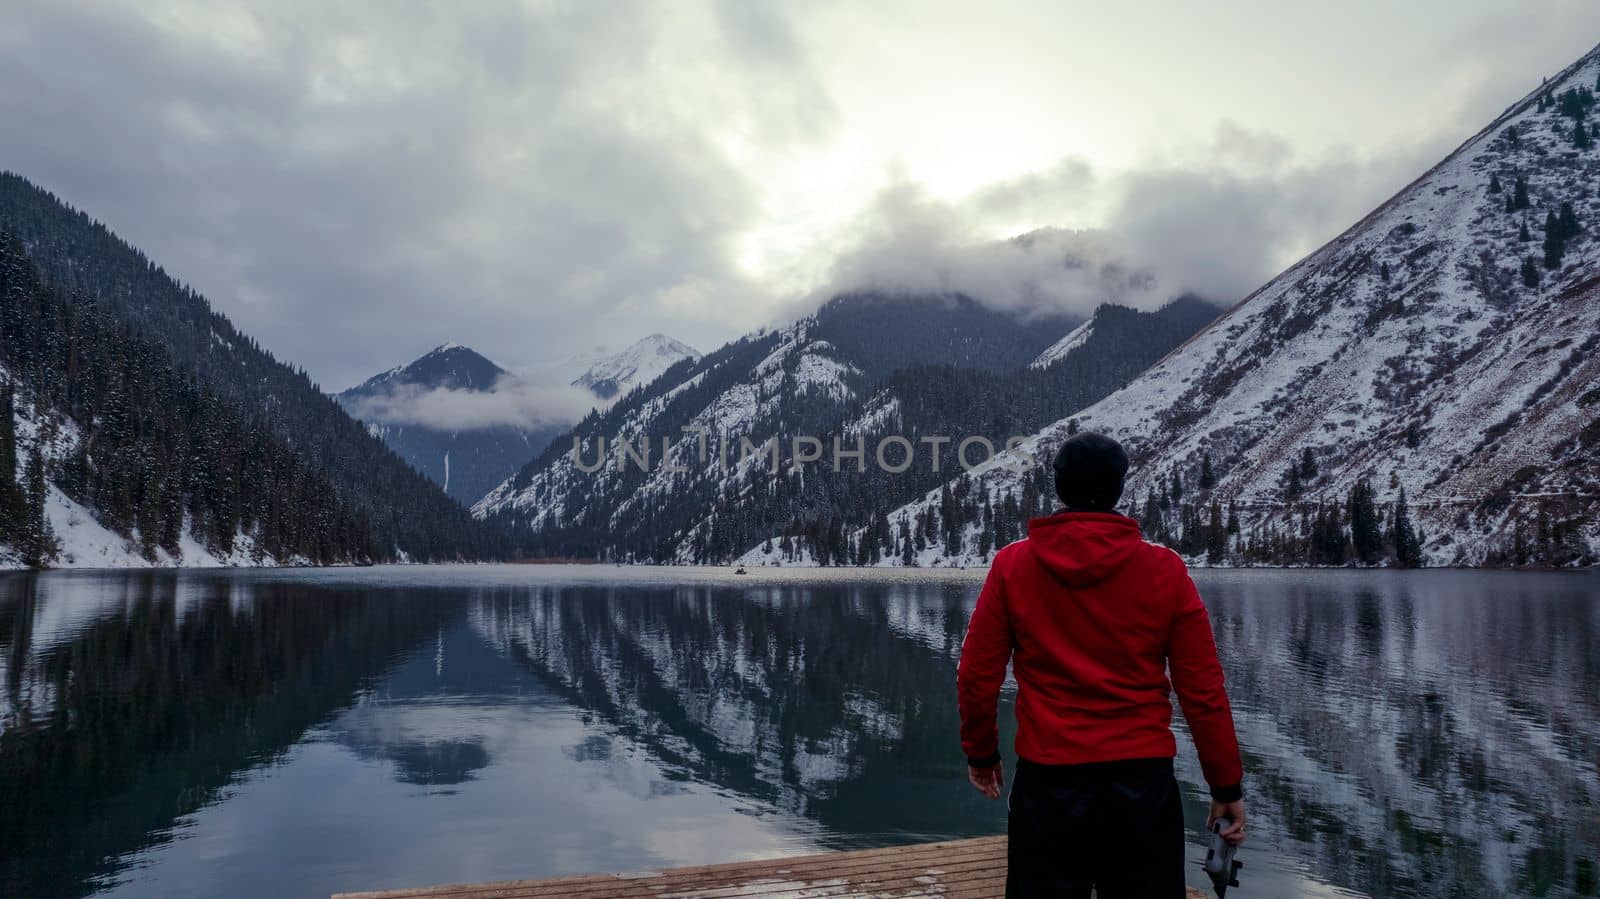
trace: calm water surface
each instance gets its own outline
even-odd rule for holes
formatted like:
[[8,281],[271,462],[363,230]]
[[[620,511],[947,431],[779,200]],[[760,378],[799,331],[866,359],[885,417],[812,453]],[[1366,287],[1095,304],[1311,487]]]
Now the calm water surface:
[[[891,572],[733,574],[665,569],[469,567],[286,572],[49,573],[0,576],[0,894],[23,896],[324,896],[332,891],[644,868],[1000,833],[1005,810],[966,787],[953,700],[954,662],[982,574]],[[1240,896],[1600,896],[1600,575],[1442,572],[1199,573],[1222,651],[1244,750],[1253,827]],[[1194,860],[1206,805],[1191,742],[1179,738]]]

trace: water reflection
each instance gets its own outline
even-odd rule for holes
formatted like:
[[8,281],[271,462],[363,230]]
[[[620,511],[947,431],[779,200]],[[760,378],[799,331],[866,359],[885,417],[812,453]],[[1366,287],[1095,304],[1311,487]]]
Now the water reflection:
[[964,760],[950,742],[958,724],[952,701],[954,664],[969,607],[966,585],[921,586],[859,585],[742,590],[693,588],[649,592],[633,588],[546,588],[481,596],[470,605],[469,620],[488,643],[545,679],[567,700],[601,718],[618,737],[644,747],[676,775],[729,788],[777,809],[825,824],[824,844],[843,847],[994,833],[1004,816],[977,796],[948,789],[951,780],[964,777]]
[[[695,863],[771,853],[979,835],[1003,830],[1003,808],[966,789],[951,692],[958,647],[978,581],[905,577],[671,582],[684,575],[488,569],[324,573],[151,573],[18,575],[0,578],[0,891],[7,895],[314,895],[349,889]],[[1596,896],[1600,822],[1600,583],[1585,575],[1250,573],[1203,575],[1237,710],[1256,824],[1246,872],[1251,895]],[[1195,830],[1204,813],[1198,768],[1185,739],[1179,765]]]
[[1600,608],[1593,576],[1533,578],[1481,573],[1368,576],[1322,574],[1212,576],[1205,582],[1245,743],[1256,810],[1311,872],[1376,896],[1598,895],[1595,859],[1600,851]]
[[175,820],[219,799],[231,778],[242,769],[271,764],[313,724],[357,695],[397,655],[461,612],[405,593],[376,598],[359,591],[331,590],[309,599],[287,583],[243,587],[225,582],[181,580],[169,572],[95,578],[20,575],[8,578],[0,609],[0,724],[0,884],[10,895],[41,896],[84,891],[80,885],[114,878],[129,851],[163,839]]

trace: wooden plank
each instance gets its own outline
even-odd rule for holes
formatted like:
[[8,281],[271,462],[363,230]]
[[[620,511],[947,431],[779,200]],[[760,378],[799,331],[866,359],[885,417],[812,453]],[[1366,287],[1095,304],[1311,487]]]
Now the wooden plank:
[[[833,897],[905,897],[938,896],[948,899],[983,899],[1004,895],[1007,838],[996,836],[980,838],[775,858],[632,873],[582,875],[542,880],[522,880],[339,894],[333,899],[552,899],[559,896],[580,899],[829,899]],[[1190,888],[1190,899],[1201,899],[1202,894]]]
[[597,885],[615,889],[618,880],[649,880],[653,883],[712,882],[741,877],[769,875],[781,872],[792,875],[832,870],[849,870],[949,860],[975,853],[993,856],[1003,861],[1005,837],[999,836],[965,840],[781,857],[752,861],[683,867],[661,871],[619,874],[585,875],[533,881],[515,881],[343,894],[338,899],[423,899],[427,897],[465,897],[469,899],[507,899],[538,894],[524,891],[531,887],[559,887],[562,895],[574,895],[573,890]]

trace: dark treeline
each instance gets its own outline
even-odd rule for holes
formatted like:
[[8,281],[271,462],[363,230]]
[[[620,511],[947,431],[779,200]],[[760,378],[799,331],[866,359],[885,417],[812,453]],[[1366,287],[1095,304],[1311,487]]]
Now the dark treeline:
[[974,554],[987,563],[995,550],[1026,535],[1029,519],[1050,514],[1057,505],[1047,470],[1035,466],[1022,476],[1020,491],[992,496],[987,486],[963,474],[939,487],[939,502],[912,515],[890,519],[883,509],[872,510],[868,523],[858,533],[845,528],[843,516],[791,526],[761,544],[761,549],[783,563],[810,559],[824,565],[872,565],[887,561],[909,566],[923,564],[923,554],[932,547],[936,552],[933,564],[965,554]]
[[[1208,455],[1183,469],[1196,474],[1190,482],[1175,467],[1141,495],[1125,497],[1121,509],[1139,521],[1145,539],[1168,546],[1193,561],[1215,566],[1316,567],[1420,567],[1426,564],[1424,532],[1404,488],[1393,482],[1383,498],[1367,479],[1357,483],[1341,498],[1303,499],[1320,476],[1310,455],[1297,460],[1286,473],[1280,502],[1244,506],[1213,494],[1218,478]],[[869,565],[889,561],[904,565],[963,563],[973,558],[986,563],[997,549],[1026,535],[1028,519],[1058,511],[1049,469],[1037,465],[1020,474],[1017,489],[991,492],[987,485],[962,475],[938,488],[938,501],[907,517],[893,519],[879,512],[858,532],[833,522],[789,529],[760,547],[780,562],[815,561],[824,565]],[[1594,563],[1583,537],[1584,518],[1547,503],[1513,521],[1510,536],[1489,547],[1483,564],[1493,567],[1565,567]],[[1456,512],[1453,532],[1464,536],[1513,511],[1505,498],[1491,497]],[[757,502],[782,502],[801,491],[796,477],[778,478],[772,491]]]
[[1202,456],[1197,482],[1186,486],[1180,472],[1174,470],[1147,491],[1135,514],[1147,539],[1169,546],[1189,558],[1203,558],[1210,565],[1328,566],[1389,564],[1400,567],[1422,566],[1425,536],[1417,527],[1402,487],[1393,502],[1380,502],[1369,481],[1358,482],[1343,500],[1297,501],[1305,481],[1316,477],[1315,462],[1309,454],[1291,466],[1283,504],[1242,509],[1211,494],[1217,478],[1209,455]]
[[[93,510],[101,523],[125,536],[137,536],[140,550],[153,561],[158,548],[177,554],[185,523],[198,540],[219,553],[229,553],[238,534],[253,535],[256,548],[280,560],[301,558],[316,563],[367,561],[377,552],[366,520],[343,505],[329,483],[261,423],[244,420],[232,405],[180,374],[160,345],[139,336],[88,298],[70,303],[42,281],[16,234],[0,229],[0,360],[17,383],[5,384],[0,406],[0,538],[18,548],[26,565],[49,564],[56,551],[44,514],[46,476],[71,498]],[[18,385],[29,396],[38,433],[31,446],[20,485],[14,478],[17,443],[14,424]],[[55,428],[65,451],[59,460],[45,461],[40,447]]]
[[504,534],[473,520],[465,510],[371,435],[299,370],[279,361],[210,307],[211,303],[97,222],[14,173],[0,172],[0,223],[18,236],[44,281],[74,302],[94,300],[102,313],[165,351],[171,367],[184,379],[192,380],[243,417],[295,451],[336,490],[344,504],[364,521],[376,560],[403,555],[420,560],[503,557],[512,551]]

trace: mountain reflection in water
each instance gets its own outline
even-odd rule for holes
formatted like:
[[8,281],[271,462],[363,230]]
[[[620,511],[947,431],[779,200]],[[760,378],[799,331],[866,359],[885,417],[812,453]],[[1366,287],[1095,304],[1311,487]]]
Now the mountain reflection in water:
[[[953,700],[954,665],[980,573],[759,572],[737,580],[717,572],[509,567],[345,571],[17,574],[0,580],[0,895],[324,895],[334,890],[631,869],[1002,832],[1005,810],[966,787]],[[1253,833],[1241,895],[1600,896],[1595,861],[1600,837],[1600,580],[1591,575],[1520,575],[1455,572],[1202,572],[1245,750]],[[1178,757],[1197,860],[1205,793],[1186,737]]]

